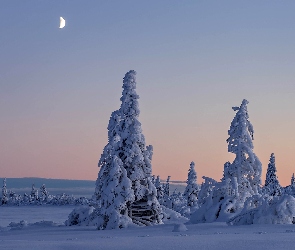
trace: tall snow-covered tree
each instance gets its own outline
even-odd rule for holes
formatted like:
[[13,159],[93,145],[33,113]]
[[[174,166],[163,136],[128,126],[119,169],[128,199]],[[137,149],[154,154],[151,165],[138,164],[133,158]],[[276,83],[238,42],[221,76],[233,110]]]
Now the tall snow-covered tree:
[[127,178],[131,181],[134,194],[134,201],[127,204],[128,215],[134,223],[141,225],[147,225],[159,223],[161,222],[160,216],[161,212],[161,208],[156,196],[157,192],[155,186],[151,180],[152,167],[151,162],[153,153],[153,149],[151,145],[146,147],[145,142],[145,138],[142,133],[141,124],[138,119],[140,111],[138,101],[139,97],[136,92],[136,72],[132,70],[125,74],[123,81],[123,89],[120,109],[114,112],[111,117],[108,128],[108,143],[105,148],[98,164],[101,168],[98,175],[96,186],[95,195],[96,199],[101,201],[104,183],[108,181],[108,169],[113,167],[113,160],[115,156],[121,160],[123,168],[126,170]]
[[276,173],[277,172],[275,164],[275,156],[273,152],[270,157],[270,158],[266,175],[266,177],[264,189],[265,193],[272,196],[278,196],[282,194],[282,188],[277,178]]
[[187,205],[190,207],[195,207],[197,204],[198,199],[199,187],[197,183],[197,175],[195,169],[195,163],[191,161],[190,168],[188,173],[188,177],[186,182],[187,184],[186,188],[184,192],[184,196],[187,200]]
[[6,178],[3,179],[2,195],[1,202],[2,204],[6,204],[8,200],[8,194],[6,184]]
[[[250,199],[258,197],[261,190],[261,164],[258,158],[253,151],[253,145],[252,141],[254,132],[253,127],[249,120],[247,109],[248,101],[244,99],[240,107],[233,107],[233,110],[237,112],[228,131],[229,138],[227,139],[228,145],[228,151],[234,153],[236,156],[233,163],[227,162],[224,165],[223,179],[219,182],[207,177],[203,177],[205,181],[198,195],[198,199],[199,209],[192,214],[190,222],[194,223],[220,221],[226,221],[244,207],[245,202]],[[257,203],[253,202],[254,206]]]
[[293,172],[291,179],[291,186],[295,186],[295,179],[294,174]]
[[244,99],[239,107],[233,107],[233,110],[237,112],[234,118],[228,131],[229,138],[227,139],[228,147],[228,152],[234,153],[236,156],[232,164],[228,168],[231,178],[236,177],[238,185],[238,192],[236,195],[238,199],[242,204],[246,198],[259,193],[259,190],[261,182],[261,163],[258,158],[253,151],[253,145],[252,141],[254,132],[252,124],[250,123],[247,108],[248,101]]

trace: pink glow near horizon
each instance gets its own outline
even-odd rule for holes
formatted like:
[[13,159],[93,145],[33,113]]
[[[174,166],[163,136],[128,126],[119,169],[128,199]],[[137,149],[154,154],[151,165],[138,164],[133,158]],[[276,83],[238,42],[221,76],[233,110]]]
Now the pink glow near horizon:
[[[295,147],[295,83],[295,35],[294,31],[295,15],[295,2],[252,2],[231,1],[226,3],[218,1],[152,1],[91,1],[87,4],[82,1],[72,0],[68,1],[43,1],[39,3],[23,1],[8,1],[0,7],[1,53],[0,64],[0,177],[36,177],[95,180],[99,171],[97,163],[107,140],[107,126],[111,112],[119,108],[123,75],[132,68],[137,71],[137,92],[140,96],[139,102],[141,113],[139,117],[147,143],[154,145],[153,173],[164,179],[170,174],[172,180],[186,180],[190,162],[195,161],[198,177],[198,183],[202,183],[202,176],[208,176],[218,180],[222,177],[223,165],[226,161],[232,161],[234,156],[227,152],[227,131],[235,114],[230,107],[240,105],[244,98],[249,101],[248,108],[250,119],[254,127],[254,151],[263,164],[262,182],[263,184],[270,154],[275,152],[277,172],[281,185],[289,185],[291,176],[295,169],[294,157]],[[58,29],[60,15],[67,19],[67,26],[63,30]]]

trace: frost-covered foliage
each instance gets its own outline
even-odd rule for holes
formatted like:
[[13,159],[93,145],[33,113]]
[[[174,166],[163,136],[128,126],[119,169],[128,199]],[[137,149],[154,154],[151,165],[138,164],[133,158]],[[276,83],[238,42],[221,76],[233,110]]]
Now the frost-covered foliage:
[[160,180],[160,176],[158,175],[155,181],[155,186],[157,190],[157,198],[160,204],[163,205],[164,203],[164,187]]
[[2,193],[1,204],[6,204],[8,200],[8,196],[6,184],[6,178],[4,178],[3,182]]
[[256,196],[250,197],[248,198],[242,211],[236,216],[230,219],[228,222],[229,225],[235,225],[258,224],[295,224],[295,197],[288,195],[283,195],[281,196],[266,196],[262,197]]
[[172,209],[177,212],[181,214],[182,215],[188,216],[189,212],[187,205],[187,201],[186,199],[181,192],[177,192],[176,188],[171,195],[169,197],[169,206],[168,208]]
[[166,182],[165,186],[164,187],[164,195],[165,197],[169,197],[170,193],[170,182],[171,176],[168,176]]
[[167,206],[166,207],[171,209],[172,207],[172,202],[170,198],[170,180],[171,176],[168,176],[166,182],[163,186],[164,195],[163,198],[163,205]]
[[99,200],[101,199],[101,193],[104,183],[108,177],[106,173],[108,172],[113,160],[112,157],[116,154],[114,154],[116,143],[120,140],[120,136],[118,135],[119,131],[119,122],[121,117],[120,112],[119,110],[115,110],[111,115],[108,126],[108,143],[105,147],[98,163],[98,165],[100,168],[96,182],[96,186],[94,195],[94,199]]
[[291,195],[295,197],[295,179],[294,174],[293,172],[291,179],[291,185],[290,185],[286,187],[282,188],[282,192],[285,194],[287,194]]
[[9,192],[6,187],[6,179],[4,179],[3,184],[1,203],[0,205],[11,206],[17,206],[40,205],[59,205],[57,206],[64,205],[94,205],[98,202],[82,197],[77,198],[72,195],[69,195],[64,193],[56,195],[50,195],[46,188],[44,183],[40,188],[40,196],[38,196],[38,191],[33,183],[32,190],[30,195],[24,193],[23,195],[17,194],[11,190]]
[[112,164],[106,173],[109,177],[103,184],[101,192],[101,197],[100,201],[101,207],[99,211],[103,223],[97,226],[102,229],[112,229],[126,227],[126,221],[131,221],[128,223],[132,223],[130,216],[132,212],[129,208],[131,203],[134,202],[135,198],[131,180],[127,176],[127,172],[123,165],[121,159],[114,155]]
[[[160,204],[157,199],[157,190],[152,180],[152,168],[151,163],[153,152],[153,146],[145,146],[145,139],[142,133],[141,124],[138,119],[140,111],[138,101],[139,97],[136,92],[136,72],[133,69],[125,74],[123,81],[123,89],[120,109],[112,113],[108,127],[108,143],[105,147],[98,164],[100,169],[96,183],[96,187],[94,197],[101,205],[98,215],[103,217],[103,223],[97,228],[117,228],[124,227],[128,224],[130,219],[135,223],[139,225],[149,225],[161,222],[160,216],[161,212]],[[114,184],[116,188],[112,190]]]
[[228,131],[229,138],[227,139],[228,145],[228,152],[233,152],[236,156],[233,162],[228,167],[228,177],[234,182],[233,178],[237,178],[237,192],[235,195],[241,206],[243,206],[244,201],[249,197],[253,195],[257,195],[259,193],[259,189],[261,182],[261,163],[258,158],[253,151],[253,145],[252,141],[254,132],[252,124],[250,123],[247,108],[248,101],[244,99],[239,107],[233,107],[233,110],[237,112],[234,118]]
[[186,188],[184,192],[184,196],[187,200],[187,206],[192,207],[196,207],[197,205],[199,189],[199,187],[197,183],[197,175],[195,169],[195,163],[193,162],[191,162],[190,167],[188,174],[187,184]]
[[212,193],[216,183],[218,182],[213,179],[208,177],[203,176],[204,181],[201,185],[200,192],[199,190],[198,197],[198,205],[201,206],[206,203],[207,198],[211,196],[211,192]]
[[266,175],[265,185],[263,189],[265,194],[267,194],[271,196],[277,196],[282,194],[282,187],[281,187],[277,178],[276,174],[275,157],[273,152],[270,157],[270,158]]
[[42,202],[46,201],[45,202],[47,201],[49,197],[49,193],[46,188],[45,184],[41,184],[43,185],[40,187],[40,201]]
[[191,215],[191,222],[194,223],[220,221],[226,221],[238,213],[244,207],[244,203],[248,197],[260,194],[261,172],[261,164],[258,158],[253,151],[253,145],[252,141],[254,132],[253,127],[249,120],[247,108],[248,101],[244,99],[240,107],[233,107],[233,110],[237,112],[228,131],[229,138],[227,139],[228,145],[228,152],[233,152],[236,156],[232,163],[228,162],[224,163],[224,170],[223,177],[220,183],[208,177],[203,177],[206,182],[202,184],[198,199],[199,208]]
[[69,219],[65,221],[65,225],[68,226],[75,226],[73,225],[86,226],[93,225],[93,227],[96,223],[95,222],[91,220],[91,216],[90,216],[95,210],[96,209],[92,206],[81,206],[76,208],[69,214],[68,218]]
[[191,216],[191,223],[199,223],[219,221],[226,221],[236,213],[235,207],[236,203],[235,197],[231,191],[231,187],[230,178],[220,182],[218,182],[211,178],[207,177],[203,177],[204,181],[201,186],[198,202],[199,208],[195,210],[195,211]]
[[38,201],[39,200],[38,191],[35,187],[34,183],[32,186],[31,195],[30,194],[31,201]]
[[187,218],[183,216],[178,212],[177,212],[174,210],[168,208],[164,206],[161,206],[162,210],[162,217],[163,215],[162,222],[163,220],[164,224],[168,224],[172,223],[174,224],[176,220],[179,223],[183,223],[188,222],[188,218]]

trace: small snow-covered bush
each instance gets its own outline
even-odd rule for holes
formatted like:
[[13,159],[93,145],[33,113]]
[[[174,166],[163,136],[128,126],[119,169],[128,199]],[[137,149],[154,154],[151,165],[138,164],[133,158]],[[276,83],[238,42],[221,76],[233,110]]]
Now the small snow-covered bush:
[[76,225],[83,226],[88,226],[90,223],[90,214],[92,214],[95,209],[93,206],[82,206],[76,208],[69,214],[68,218],[69,219],[65,221],[65,225],[68,226]]
[[28,222],[24,220],[22,220],[18,223],[12,222],[9,224],[9,227],[11,227],[11,229],[20,229],[24,228],[28,226]]
[[162,221],[165,225],[166,224],[184,223],[188,221],[188,219],[177,212],[164,206],[161,206],[162,210]]
[[236,216],[230,219],[228,222],[229,225],[234,225],[257,224],[295,224],[295,197],[288,195],[284,195],[282,196],[266,196],[256,200],[255,202],[257,206],[256,208],[249,209],[248,210],[249,206],[245,206],[251,203],[250,207],[256,206],[253,203],[253,199],[249,198],[246,202],[244,209]]

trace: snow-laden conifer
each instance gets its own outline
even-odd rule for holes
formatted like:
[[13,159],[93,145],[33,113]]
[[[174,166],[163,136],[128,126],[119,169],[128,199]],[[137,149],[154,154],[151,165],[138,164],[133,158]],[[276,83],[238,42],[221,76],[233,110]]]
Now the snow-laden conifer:
[[45,201],[46,202],[48,198],[49,193],[46,188],[45,184],[42,184],[41,188],[40,186],[40,198],[43,203]]
[[38,195],[38,191],[35,187],[35,184],[32,184],[32,188],[30,197],[31,199],[31,201],[37,201],[39,199]]
[[294,174],[293,172],[291,179],[291,186],[295,186],[295,179]]
[[157,190],[157,198],[160,204],[163,205],[164,203],[164,189],[163,185],[160,180],[160,176],[158,175],[155,181],[155,186]]
[[[95,197],[99,202],[103,202],[102,195],[105,187],[105,183],[108,183],[110,176],[109,174],[114,166],[114,157],[117,157],[122,162],[122,166],[125,170],[127,174],[127,178],[131,181],[134,194],[134,200],[126,204],[128,212],[126,216],[130,217],[134,223],[141,225],[148,225],[162,222],[160,216],[161,212],[161,208],[157,198],[157,191],[151,179],[152,167],[151,163],[153,152],[153,148],[151,145],[146,147],[144,135],[142,133],[141,124],[138,119],[140,111],[138,101],[139,97],[136,92],[136,72],[133,70],[127,72],[123,80],[123,89],[120,109],[112,113],[108,127],[108,143],[105,147],[98,164],[100,169],[96,183]],[[101,204],[102,209],[105,206]],[[102,226],[106,228],[107,226]]]
[[168,176],[166,182],[164,189],[164,194],[165,198],[168,198],[170,195],[170,180],[171,176]]
[[265,185],[264,188],[264,192],[269,195],[273,196],[277,196],[282,194],[282,188],[277,178],[276,173],[277,172],[275,164],[275,156],[273,152],[270,157],[270,158],[266,175]]
[[8,194],[6,184],[6,178],[4,178],[3,181],[2,193],[1,204],[6,204],[8,200]]
[[236,156],[233,163],[226,162],[224,165],[224,170],[223,177],[219,183],[209,177],[202,177],[205,179],[205,183],[201,187],[198,197],[199,208],[191,217],[191,222],[194,223],[220,221],[226,221],[237,213],[242,209],[247,198],[254,196],[259,196],[261,179],[261,164],[258,158],[253,151],[253,145],[252,141],[254,132],[253,127],[249,120],[247,108],[248,101],[244,99],[240,107],[233,107],[233,110],[237,112],[228,131],[229,138],[227,139],[228,145],[228,151],[234,153]]
[[187,200],[187,206],[192,207],[193,207],[197,206],[198,196],[199,191],[199,187],[197,183],[197,175],[195,169],[195,163],[191,161],[190,168],[188,173],[188,177],[186,182],[187,184],[186,188],[184,192],[184,196]]
[[170,180],[171,176],[168,176],[166,182],[163,187],[164,195],[163,199],[164,201],[163,205],[167,207],[168,208],[172,209],[172,200],[170,198]]
[[156,179],[155,180],[155,185],[157,189],[161,184],[160,176],[158,175]]
[[236,195],[242,205],[246,198],[259,193],[259,189],[261,182],[261,163],[258,158],[253,151],[253,145],[252,141],[254,132],[252,124],[250,123],[247,108],[248,101],[244,99],[239,107],[233,107],[233,110],[237,112],[234,118],[228,131],[229,138],[227,139],[228,145],[228,152],[233,152],[236,156],[232,164],[228,168],[231,178],[236,177],[238,185],[238,192]]

